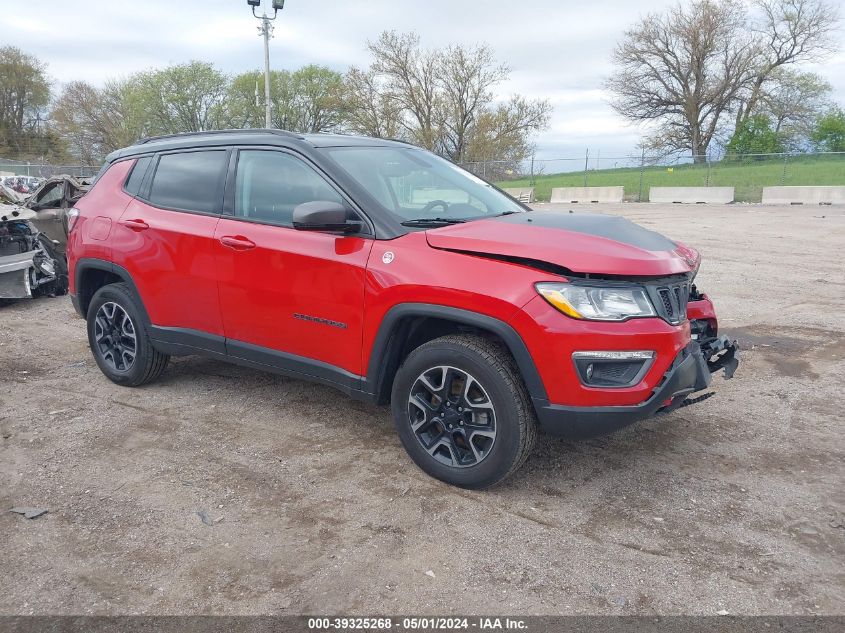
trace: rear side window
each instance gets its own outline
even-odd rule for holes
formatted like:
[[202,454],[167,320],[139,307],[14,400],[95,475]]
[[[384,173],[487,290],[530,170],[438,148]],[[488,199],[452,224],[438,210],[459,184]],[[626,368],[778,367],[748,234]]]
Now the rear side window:
[[145,174],[152,159],[152,156],[145,156],[138,159],[131,172],[129,177],[126,182],[125,187],[126,192],[134,196],[138,195]]
[[225,178],[227,163],[227,152],[223,150],[213,150],[170,154],[165,154],[161,156],[153,179],[149,197],[150,203],[161,207],[209,213],[220,211],[222,184]]

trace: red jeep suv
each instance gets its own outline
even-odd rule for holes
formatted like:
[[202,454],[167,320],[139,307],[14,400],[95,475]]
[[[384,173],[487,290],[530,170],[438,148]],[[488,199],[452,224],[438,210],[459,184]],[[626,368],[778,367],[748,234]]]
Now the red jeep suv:
[[736,345],[718,334],[712,302],[692,284],[700,263],[697,251],[615,216],[531,211],[490,184],[435,155],[402,142],[340,135],[298,135],[277,130],[241,130],[187,134],[146,139],[110,155],[90,192],[71,210],[68,248],[71,298],[78,313],[86,319],[90,347],[103,374],[120,385],[139,386],[159,377],[172,355],[200,354],[333,386],[356,398],[391,405],[397,431],[409,455],[428,474],[455,485],[476,489],[491,485],[513,473],[529,455],[537,430],[568,436],[592,436],[704,399],[712,374],[723,367],[728,378],[737,366]]

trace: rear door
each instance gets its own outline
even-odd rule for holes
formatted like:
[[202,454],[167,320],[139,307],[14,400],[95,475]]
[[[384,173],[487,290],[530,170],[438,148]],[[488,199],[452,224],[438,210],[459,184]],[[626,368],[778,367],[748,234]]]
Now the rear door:
[[135,283],[152,322],[157,327],[152,337],[190,344],[192,340],[199,344],[223,352],[223,332],[214,262],[214,232],[221,212],[229,150],[210,149],[195,151],[184,150],[156,155],[149,161],[139,160],[136,169],[145,163],[148,167],[144,175],[132,173],[126,183],[131,188],[141,181],[137,195],[124,211],[113,232],[114,262],[127,270]]
[[312,165],[297,154],[277,149],[241,149],[238,154],[235,175],[230,181],[226,205],[232,216],[223,216],[216,229],[214,246],[219,277],[219,293],[229,354],[265,364],[292,369],[320,378],[352,385],[361,373],[361,347],[365,270],[372,242],[368,235],[345,235],[297,230],[292,227],[292,211],[298,204],[321,200],[350,204],[333,184]]

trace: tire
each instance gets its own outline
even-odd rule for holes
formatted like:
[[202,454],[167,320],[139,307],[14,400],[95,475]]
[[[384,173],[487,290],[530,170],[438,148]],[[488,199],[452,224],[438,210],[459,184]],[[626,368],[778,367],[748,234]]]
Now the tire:
[[[101,287],[94,295],[87,311],[87,328],[89,345],[99,368],[112,381],[122,386],[137,387],[156,380],[165,369],[169,361],[169,356],[156,350],[152,345],[142,317],[142,312],[129,286],[122,282]],[[134,347],[131,341],[134,335]]]
[[528,394],[512,356],[503,345],[473,335],[449,335],[427,342],[410,353],[397,372],[392,389],[391,405],[394,422],[403,445],[416,464],[430,476],[459,487],[474,489],[489,487],[507,478],[524,464],[535,442],[537,431],[536,416]]

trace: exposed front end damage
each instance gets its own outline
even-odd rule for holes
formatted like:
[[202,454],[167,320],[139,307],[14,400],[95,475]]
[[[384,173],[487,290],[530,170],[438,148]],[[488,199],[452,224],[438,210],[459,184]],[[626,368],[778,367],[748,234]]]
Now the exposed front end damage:
[[724,379],[732,379],[739,363],[739,347],[737,341],[718,335],[718,326],[714,308],[707,295],[700,293],[693,283],[690,290],[687,313],[690,323],[692,353],[697,356],[699,366],[695,382],[686,393],[677,394],[660,409],[658,413],[667,413],[679,408],[699,403],[713,396],[714,392],[707,392],[700,395],[692,395],[710,387],[711,376],[724,369]]
[[39,296],[54,296],[66,294],[68,285],[66,260],[63,254],[59,252],[56,245],[33,225],[28,216],[34,212],[24,209],[7,207],[0,210],[0,303]]

